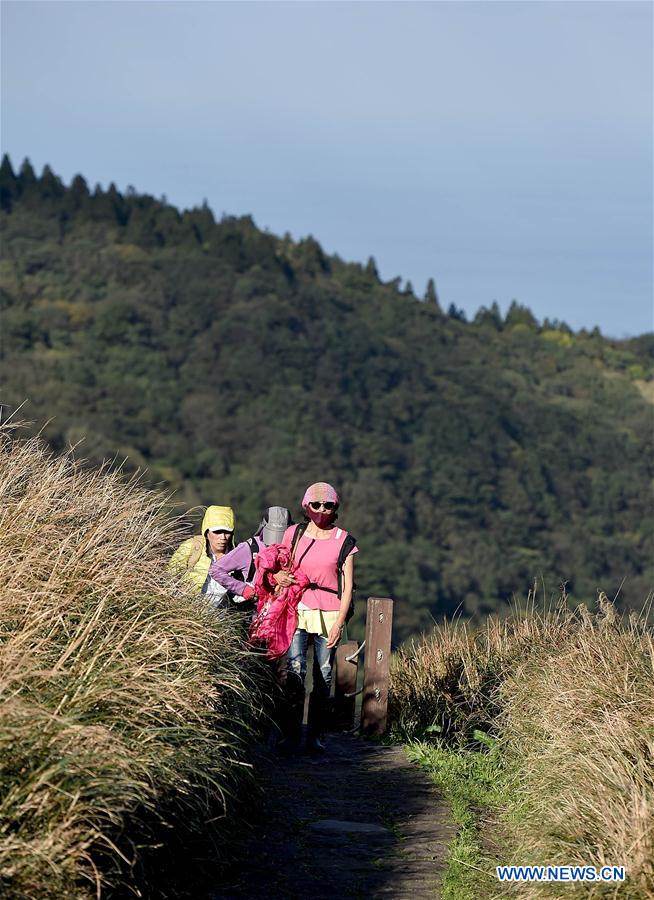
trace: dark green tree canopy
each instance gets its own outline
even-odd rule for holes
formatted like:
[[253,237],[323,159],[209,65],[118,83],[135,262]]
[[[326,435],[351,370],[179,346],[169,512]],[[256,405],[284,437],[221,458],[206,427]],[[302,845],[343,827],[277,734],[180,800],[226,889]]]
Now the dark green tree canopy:
[[238,537],[252,533],[264,505],[289,505],[297,516],[305,485],[318,479],[334,482],[344,496],[340,521],[360,539],[357,578],[362,595],[394,596],[398,638],[425,627],[442,612],[478,616],[503,606],[538,579],[549,597],[566,581],[572,598],[592,602],[598,589],[619,593],[622,604],[640,609],[651,587],[654,527],[651,504],[654,336],[615,341],[550,320],[540,325],[529,309],[514,303],[503,319],[496,303],[478,312],[471,324],[454,304],[442,316],[433,279],[422,302],[398,278],[383,284],[373,261],[352,264],[325,252],[313,237],[298,241],[259,230],[250,216],[214,217],[206,203],[184,211],[133,190],[123,194],[113,185],[91,191],[80,175],[66,188],[48,167],[38,178],[27,161],[16,174],[7,156],[0,165],[0,382],[5,413],[29,399],[23,412],[57,449],[83,441],[78,452],[92,462],[126,457],[125,470],[141,467],[152,481],[173,489],[180,507],[223,502],[236,507]]

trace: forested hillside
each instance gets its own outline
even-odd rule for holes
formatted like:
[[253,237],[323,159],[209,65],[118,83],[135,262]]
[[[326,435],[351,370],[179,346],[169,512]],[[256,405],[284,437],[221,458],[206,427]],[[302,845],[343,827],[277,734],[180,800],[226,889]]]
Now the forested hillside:
[[557,594],[563,581],[574,598],[592,602],[599,586],[612,596],[619,589],[623,604],[640,608],[652,586],[652,404],[654,400],[654,335],[616,342],[593,332],[572,333],[563,323],[538,323],[529,310],[515,303],[504,318],[495,306],[481,310],[470,324],[458,310],[441,311],[432,283],[421,300],[399,281],[383,284],[371,259],[366,267],[326,255],[314,239],[295,241],[260,231],[249,216],[216,220],[207,206],[181,213],[163,200],[111,188],[90,190],[80,175],[67,187],[47,167],[39,178],[26,161],[17,175],[6,157],[0,168],[2,258],[0,263],[1,399],[7,413],[28,398],[23,412],[56,448],[83,440],[79,453],[94,462],[116,455],[174,490],[180,506],[225,502],[235,506],[240,537],[249,534],[266,504],[290,505],[296,515],[304,487],[316,479],[332,481],[343,493],[342,522],[360,539],[360,594],[395,596],[398,639],[459,608],[473,616],[498,607],[542,577],[546,594]]

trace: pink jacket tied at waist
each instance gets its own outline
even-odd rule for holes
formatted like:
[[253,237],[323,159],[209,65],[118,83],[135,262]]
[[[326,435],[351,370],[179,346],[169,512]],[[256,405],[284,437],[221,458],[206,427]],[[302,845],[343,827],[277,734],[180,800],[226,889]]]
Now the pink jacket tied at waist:
[[[297,607],[303,593],[309,583],[308,577],[291,562],[289,548],[276,544],[261,550],[255,560],[255,570],[254,587],[258,600],[256,613],[250,628],[250,639],[253,644],[262,643],[266,645],[267,657],[272,660],[284,655],[289,649],[297,624]],[[286,588],[279,588],[272,576],[283,569],[291,571],[295,578],[295,583]]]

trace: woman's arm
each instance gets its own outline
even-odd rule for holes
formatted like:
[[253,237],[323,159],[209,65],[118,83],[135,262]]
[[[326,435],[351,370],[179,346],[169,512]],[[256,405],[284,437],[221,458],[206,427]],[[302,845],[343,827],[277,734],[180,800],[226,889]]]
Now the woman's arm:
[[[241,542],[232,550],[210,565],[209,571],[212,578],[223,587],[235,594],[241,596],[252,593],[252,586],[245,583],[252,559],[252,552],[247,542]],[[240,570],[243,580],[236,579],[230,573]]]
[[337,645],[341,636],[351,602],[354,579],[354,555],[352,552],[345,561],[343,569],[342,592],[338,617],[336,622],[329,633],[327,647],[331,648]]

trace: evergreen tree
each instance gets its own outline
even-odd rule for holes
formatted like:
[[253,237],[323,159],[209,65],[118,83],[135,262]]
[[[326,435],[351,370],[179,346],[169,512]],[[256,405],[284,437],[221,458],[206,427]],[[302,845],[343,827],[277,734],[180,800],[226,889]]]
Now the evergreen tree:
[[112,220],[121,225],[126,225],[129,216],[128,210],[125,200],[122,195],[118,190],[114,182],[111,182],[106,192],[102,188],[100,184],[97,184],[91,199],[90,208],[92,218],[97,221]]
[[86,212],[90,205],[90,193],[88,185],[85,179],[79,173],[73,179],[69,188],[63,198],[63,209],[69,216],[81,212]]
[[180,235],[181,218],[177,210],[169,206],[160,206],[154,215],[154,220],[155,234],[162,245],[174,242]]
[[37,178],[29,158],[26,157],[21,166],[18,178],[21,189],[21,194],[32,187],[37,184]]
[[128,207],[129,213],[126,225],[125,241],[144,247],[152,247],[159,243],[153,218],[153,210],[145,197],[131,200]]
[[[296,257],[296,261],[304,273],[314,275],[329,271],[329,264],[319,243],[310,235],[298,244],[298,251]],[[255,224],[251,222],[252,226]]]
[[8,212],[11,211],[12,205],[15,199],[18,195],[18,184],[9,156],[4,153],[0,167],[0,208]]
[[531,311],[526,307],[520,304],[514,298],[507,312],[504,322],[505,328],[510,329],[519,325],[525,326],[530,330],[537,330],[539,327],[539,323]]
[[379,281],[379,275],[377,265],[375,260],[373,256],[370,256],[367,261],[365,269],[366,273],[373,279],[377,282]]
[[440,311],[441,309],[439,300],[434,279],[430,277],[427,283],[424,299],[427,304],[434,306]]
[[500,332],[503,327],[503,321],[499,307],[495,300],[490,308],[482,306],[475,315],[474,324],[491,327]]
[[466,322],[467,320],[466,314],[463,308],[459,308],[453,303],[451,303],[448,308],[447,314],[449,318],[463,322]]
[[40,200],[40,193],[38,180],[34,170],[29,159],[25,158],[20,169],[17,182],[18,190],[22,201],[28,205],[38,204]]
[[45,165],[40,180],[41,196],[44,201],[58,200],[65,195],[66,189],[59,177],[55,175],[49,165]]
[[193,229],[199,243],[203,243],[208,240],[215,225],[215,220],[212,211],[208,205],[206,200],[204,200],[202,206],[187,210],[184,214],[184,219]]

